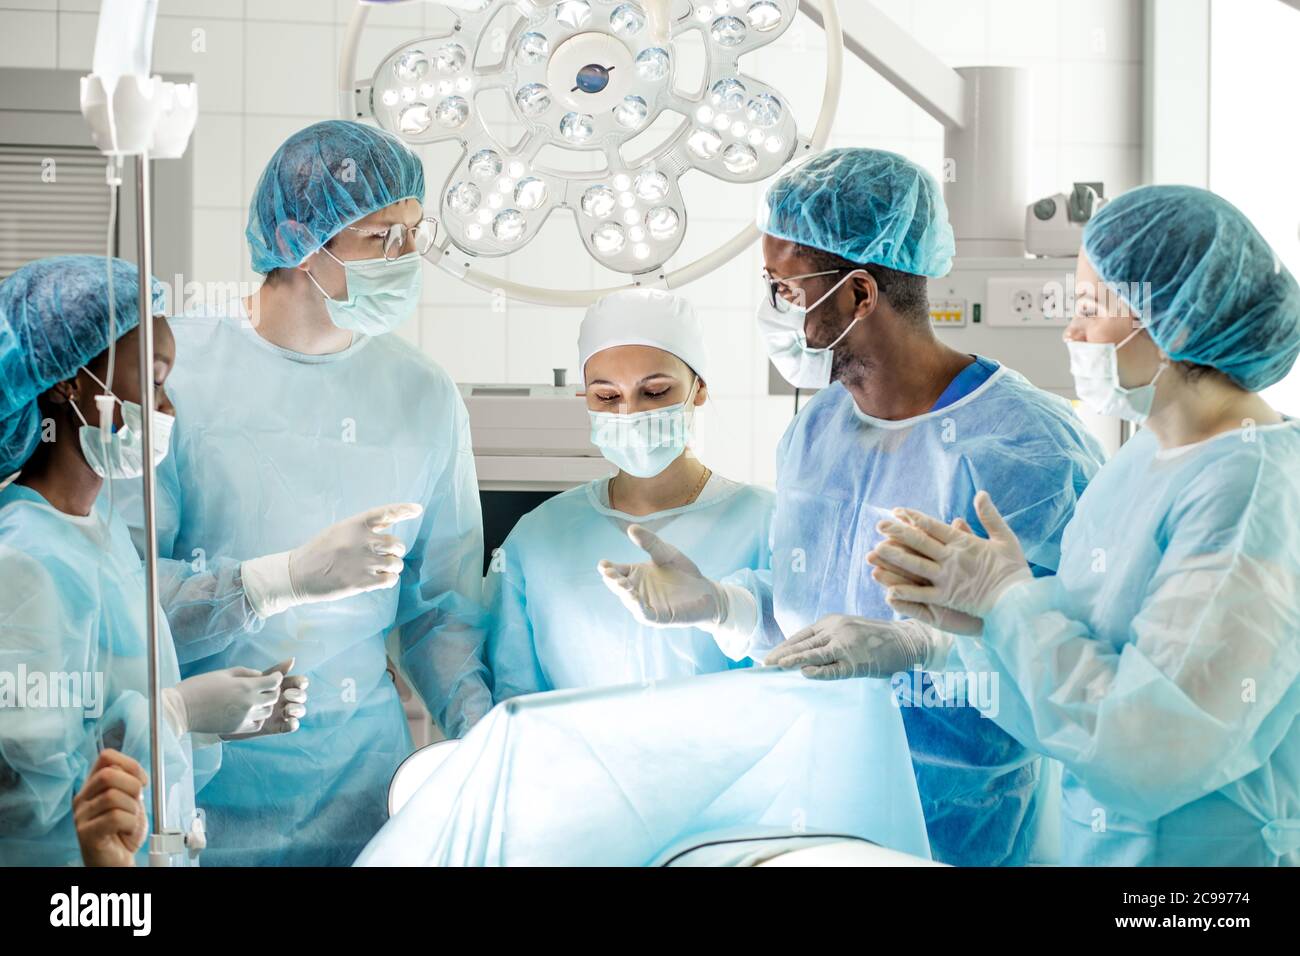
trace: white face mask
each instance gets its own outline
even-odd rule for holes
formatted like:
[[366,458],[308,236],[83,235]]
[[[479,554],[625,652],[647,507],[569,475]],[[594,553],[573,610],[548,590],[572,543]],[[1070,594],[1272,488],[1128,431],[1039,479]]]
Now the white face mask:
[[415,251],[391,260],[381,258],[342,261],[322,247],[321,251],[344,267],[348,298],[345,302],[329,297],[309,271],[306,275],[322,294],[331,320],[339,328],[370,336],[377,336],[394,330],[414,314],[419,305],[422,283],[421,257]]
[[694,420],[694,403],[699,381],[698,377],[693,383],[685,401],[671,406],[637,413],[623,414],[589,410],[592,442],[606,459],[628,474],[641,478],[649,478],[661,473],[684,452],[688,444]]
[[1101,415],[1118,417],[1140,425],[1149,416],[1154,400],[1157,381],[1169,364],[1164,361],[1149,384],[1132,388],[1124,388],[1119,381],[1117,352],[1143,330],[1137,329],[1119,343],[1094,343],[1066,340],[1071,372],[1079,398],[1094,412]]
[[[144,409],[136,402],[123,402],[113,394],[114,401],[121,405],[124,427],[104,436],[99,428],[89,425],[77,406],[73,404],[72,409],[82,423],[78,433],[80,447],[87,463],[100,478],[129,479],[140,477],[144,470],[141,429]],[[155,467],[165,459],[168,453],[171,432],[175,421],[173,416],[157,411],[153,411],[153,463]],[[104,394],[112,395],[111,390],[87,369],[82,369],[104,389]]]
[[792,386],[802,389],[820,389],[831,385],[833,350],[849,333],[861,318],[856,316],[832,343],[822,348],[808,347],[805,333],[807,315],[824,302],[848,280],[863,270],[857,270],[847,274],[811,306],[804,307],[788,304],[784,311],[779,310],[766,295],[762,297],[757,315],[758,325],[770,358],[779,372]]

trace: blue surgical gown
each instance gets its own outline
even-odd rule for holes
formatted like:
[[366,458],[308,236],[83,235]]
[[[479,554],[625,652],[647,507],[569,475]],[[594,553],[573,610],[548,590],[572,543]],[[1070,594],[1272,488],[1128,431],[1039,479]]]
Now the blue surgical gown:
[[606,587],[596,568],[599,561],[636,562],[646,558],[625,534],[629,524],[640,523],[692,558],[705,575],[715,580],[742,568],[769,568],[768,537],[774,496],[767,490],[714,477],[694,504],[636,518],[607,507],[607,477],[563,492],[522,517],[490,564],[485,586],[492,620],[488,647],[496,700],[540,691],[669,679],[736,668],[709,634],[696,628],[662,629],[639,624]]
[[[771,572],[735,576],[758,598],[763,618],[754,654],[828,614],[839,613],[879,619],[895,618],[864,557],[881,538],[875,526],[896,507],[910,507],[951,520],[959,516],[980,528],[972,503],[977,490],[987,490],[1020,538],[1036,574],[1051,574],[1058,564],[1060,536],[1084,487],[1100,466],[1103,453],[1064,400],[1037,389],[1016,371],[980,360],[957,377],[978,382],[972,390],[950,388],[932,412],[893,422],[862,414],[849,392],[837,383],[814,396],[787,429],[779,447]],[[899,685],[903,714],[935,859],[958,865],[1024,864],[1033,842],[1040,760],[971,705],[926,706],[935,699],[932,681],[913,676]]]
[[[0,865],[80,866],[81,860],[72,813],[72,799],[86,780],[102,746],[121,750],[150,772],[148,674],[143,568],[122,519],[101,506],[84,518],[63,514],[29,488],[12,483],[0,489]],[[168,826],[188,831],[194,821],[195,757],[202,777],[211,776],[221,761],[220,743],[191,752],[188,734],[178,739],[164,721],[161,727]],[[159,638],[162,687],[173,685],[180,679],[167,619],[159,617]],[[148,852],[143,847],[136,862],[146,864]],[[153,803],[146,791],[146,812]]]
[[1300,467],[1300,422],[1232,431],[1196,445],[1162,452],[1149,430],[1127,442],[1088,487],[1064,535],[1058,575],[1010,589],[987,619],[982,641],[958,637],[960,656],[967,667],[996,670],[1002,678],[997,721],[1022,742],[1063,762],[1062,861],[1070,864],[1257,866],[1300,862]]
[[[411,749],[410,734],[387,663],[385,637],[400,624],[401,667],[448,736],[460,736],[492,706],[483,655],[482,526],[467,414],[456,387],[441,368],[396,336],[357,337],[348,349],[330,355],[305,355],[271,345],[239,318],[185,317],[172,320],[178,359],[166,386],[177,411],[171,453],[158,469],[157,523],[159,555],[192,565],[218,558],[242,560],[295,548],[339,520],[384,504],[410,501],[424,505],[422,517],[392,526],[408,548],[400,586],[327,603],[298,607],[267,619],[260,633],[177,629],[178,653],[185,676],[234,665],[264,668],[291,656],[311,683],[309,713],[297,733],[228,745],[221,772],[202,794],[213,848],[203,857],[208,864],[343,865],[351,861],[386,818],[386,789],[394,771]],[[138,533],[138,508],[126,508]]]

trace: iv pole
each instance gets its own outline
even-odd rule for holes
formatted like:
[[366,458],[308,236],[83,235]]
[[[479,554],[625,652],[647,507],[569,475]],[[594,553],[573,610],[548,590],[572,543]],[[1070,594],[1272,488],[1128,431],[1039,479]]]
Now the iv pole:
[[92,73],[81,80],[81,109],[98,148],[109,157],[135,156],[136,173],[136,205],[141,404],[144,410],[141,426],[143,460],[144,555],[150,732],[151,829],[148,854],[150,866],[170,867],[186,851],[194,858],[203,844],[201,832],[183,834],[176,821],[166,820],[167,784],[162,756],[162,719],[158,592],[152,409],[155,404],[154,367],[150,158],[178,158],[185,150],[198,113],[195,84],[172,84],[149,74],[157,0],[104,0],[100,12]]

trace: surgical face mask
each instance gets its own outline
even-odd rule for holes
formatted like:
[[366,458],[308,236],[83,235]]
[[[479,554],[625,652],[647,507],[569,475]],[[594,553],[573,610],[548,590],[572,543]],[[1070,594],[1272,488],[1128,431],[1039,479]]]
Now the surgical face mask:
[[659,474],[681,455],[687,446],[694,418],[694,401],[700,380],[696,378],[684,402],[667,407],[629,414],[609,413],[589,410],[591,425],[591,440],[605,458],[626,473],[641,478],[649,478]]
[[831,385],[833,350],[849,333],[861,318],[856,316],[835,340],[824,348],[813,348],[808,346],[805,334],[806,317],[838,290],[840,286],[862,270],[847,274],[811,306],[805,307],[787,304],[779,308],[770,296],[764,296],[758,309],[757,320],[770,358],[779,372],[792,386],[802,389],[820,389]]
[[1149,415],[1154,401],[1157,381],[1169,364],[1165,361],[1148,384],[1132,388],[1124,388],[1119,381],[1117,352],[1142,330],[1138,329],[1119,343],[1094,343],[1066,340],[1071,372],[1079,399],[1097,414],[1118,417],[1140,425]]
[[339,328],[370,336],[377,336],[394,330],[414,314],[419,304],[423,275],[420,255],[412,252],[392,260],[381,258],[342,261],[322,247],[322,251],[344,267],[348,298],[345,302],[331,298],[308,271],[308,277],[324,297],[331,321]]
[[[142,436],[143,408],[136,402],[122,402],[113,395],[114,401],[121,405],[124,427],[111,433],[102,432],[100,428],[89,425],[77,406],[73,404],[72,409],[82,423],[78,433],[80,448],[87,463],[100,478],[129,479],[141,476],[144,470]],[[156,467],[167,457],[174,417],[159,411],[153,411],[153,463]],[[88,375],[104,388],[105,394],[113,394],[89,369],[84,369]]]

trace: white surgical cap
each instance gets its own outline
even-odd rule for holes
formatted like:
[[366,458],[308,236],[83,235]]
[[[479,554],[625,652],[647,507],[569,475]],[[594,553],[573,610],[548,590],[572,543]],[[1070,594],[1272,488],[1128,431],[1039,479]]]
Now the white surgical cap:
[[628,345],[650,346],[671,353],[683,361],[704,381],[708,380],[708,358],[702,326],[691,304],[682,297],[661,290],[637,289],[616,292],[602,298],[588,308],[579,331],[579,374],[585,376],[585,366],[592,355],[609,348]]

